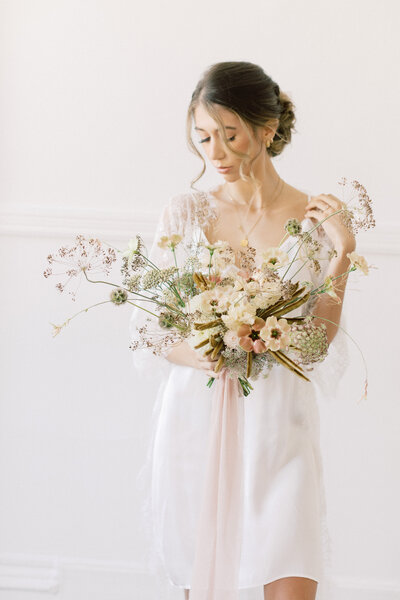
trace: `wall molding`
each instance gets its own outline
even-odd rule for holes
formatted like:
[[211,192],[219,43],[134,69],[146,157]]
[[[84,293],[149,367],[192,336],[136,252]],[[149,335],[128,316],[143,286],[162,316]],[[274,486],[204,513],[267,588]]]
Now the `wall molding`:
[[137,233],[141,234],[143,238],[151,238],[159,215],[155,211],[149,212],[144,210],[127,212],[95,209],[83,209],[57,208],[41,206],[25,207],[21,206],[16,209],[5,207],[0,208],[0,235],[57,238],[73,238],[78,234],[106,239],[127,241]]
[[[21,236],[53,238],[73,238],[79,233],[87,236],[96,237],[105,241],[112,240],[126,242],[137,233],[141,234],[146,243],[150,243],[158,219],[159,213],[155,211],[138,210],[134,211],[115,211],[111,210],[68,208],[69,207],[27,206],[19,205],[17,209],[11,206],[4,206],[0,208],[0,234],[4,236]],[[384,221],[374,228],[367,231],[361,231],[357,236],[357,246],[359,251],[371,254],[391,254],[398,255],[400,251],[400,222]]]
[[[151,593],[154,583],[154,576],[139,563],[132,561],[110,561],[68,557],[2,553],[0,557],[0,590],[9,590],[50,594],[59,593],[64,582],[68,581],[68,588],[81,589],[84,598],[84,590],[81,586],[81,582],[90,582],[91,591],[98,588],[100,597],[105,590],[104,586],[112,585],[116,598],[120,592],[129,595],[129,591],[141,589],[143,598],[152,598]],[[335,600],[392,600],[398,600],[400,592],[400,582],[333,576],[331,580],[335,593]],[[118,579],[118,574],[124,574],[131,577],[120,579],[121,590],[115,589],[115,583]]]
[[0,590],[9,590],[29,592],[55,593],[59,591],[60,583],[60,565],[57,557],[20,554],[12,554],[8,553],[0,555]]

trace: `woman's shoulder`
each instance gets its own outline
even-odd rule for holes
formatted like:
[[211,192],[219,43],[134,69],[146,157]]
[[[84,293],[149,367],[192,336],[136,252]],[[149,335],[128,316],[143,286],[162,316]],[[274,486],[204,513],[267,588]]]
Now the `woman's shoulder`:
[[215,209],[212,199],[208,191],[189,188],[189,189],[171,195],[165,209],[187,225],[198,226],[202,227],[208,222],[216,216]]
[[311,194],[307,191],[303,189],[298,189],[293,186],[287,184],[286,208],[288,213],[290,213],[301,222],[304,217]]
[[308,217],[304,217],[306,212],[308,203],[316,194],[310,192],[304,189],[297,189],[291,186],[290,185],[292,192],[292,198],[291,198],[293,209],[297,214],[297,218],[303,224],[303,230],[308,231],[312,237],[318,244],[319,250],[330,251],[332,248],[332,243],[330,239],[327,235],[322,225],[317,225],[317,221]]

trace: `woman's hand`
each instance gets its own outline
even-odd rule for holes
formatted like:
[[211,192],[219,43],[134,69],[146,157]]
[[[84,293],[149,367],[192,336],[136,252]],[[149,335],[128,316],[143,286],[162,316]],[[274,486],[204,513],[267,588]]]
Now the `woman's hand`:
[[202,353],[195,350],[188,344],[186,340],[184,340],[173,347],[165,357],[170,362],[183,366],[187,366],[199,369],[204,371],[205,375],[216,378],[220,377],[220,370],[217,374],[214,370],[218,359],[212,360],[207,356],[205,357]]
[[[337,252],[342,255],[354,251],[356,247],[356,241],[354,235],[345,225],[341,218],[341,213],[338,213],[326,220],[320,225],[322,226]],[[331,194],[320,194],[317,196],[312,196],[307,206],[305,216],[314,219],[318,222],[340,209],[344,204],[338,198]]]

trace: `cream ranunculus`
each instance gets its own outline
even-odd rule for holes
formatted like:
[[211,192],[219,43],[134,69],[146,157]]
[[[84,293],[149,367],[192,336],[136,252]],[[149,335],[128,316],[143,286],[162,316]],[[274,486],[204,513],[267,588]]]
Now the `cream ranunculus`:
[[256,316],[256,307],[247,301],[245,300],[235,304],[231,304],[228,310],[226,315],[222,315],[222,319],[226,325],[228,329],[236,330],[240,325],[240,324],[245,323],[251,325],[253,324]]
[[234,276],[234,278],[233,289],[236,291],[244,290],[246,282],[246,279],[239,274],[237,272]]
[[282,286],[280,281],[271,281],[260,279],[260,291],[251,299],[251,303],[260,308],[267,308],[271,306],[277,302],[281,298],[282,292]]
[[249,295],[253,295],[259,292],[260,290],[260,285],[258,281],[257,281],[252,280],[245,283],[245,290]]
[[353,251],[353,252],[347,254],[346,256],[350,259],[351,265],[355,266],[357,270],[361,270],[366,276],[369,272],[369,267],[365,258],[365,257],[362,256]]

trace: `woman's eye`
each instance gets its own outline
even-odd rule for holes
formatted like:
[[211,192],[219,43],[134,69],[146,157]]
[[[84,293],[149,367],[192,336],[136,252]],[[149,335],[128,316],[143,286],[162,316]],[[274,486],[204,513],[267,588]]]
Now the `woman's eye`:
[[[199,142],[200,144],[209,141],[210,138],[209,137],[202,140],[199,140]],[[230,141],[234,141],[234,140],[236,136],[235,135],[230,138],[227,139]]]

